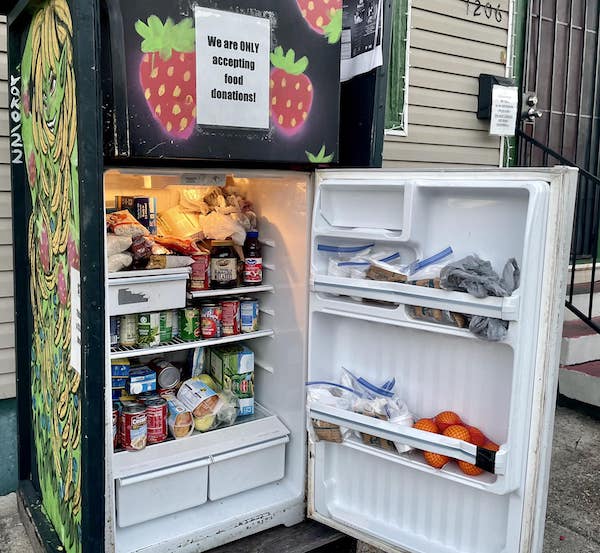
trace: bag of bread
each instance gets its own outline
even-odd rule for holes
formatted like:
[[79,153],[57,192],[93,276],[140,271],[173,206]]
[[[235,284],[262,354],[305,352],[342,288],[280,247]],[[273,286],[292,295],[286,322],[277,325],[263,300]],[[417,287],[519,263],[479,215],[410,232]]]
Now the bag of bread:
[[137,220],[128,210],[122,210],[111,213],[107,215],[107,223],[111,231],[118,236],[129,236],[134,237],[143,235],[145,236],[149,234],[149,231],[142,225]]
[[161,394],[161,397],[167,402],[168,414],[167,423],[172,436],[176,439],[184,438],[189,436],[193,433],[194,427],[194,423],[192,414],[185,406],[182,402],[178,400],[174,393],[169,392]]
[[219,395],[205,383],[199,380],[187,380],[182,385],[177,393],[177,397],[183,404],[197,419],[208,415],[212,415],[216,413],[220,399]]

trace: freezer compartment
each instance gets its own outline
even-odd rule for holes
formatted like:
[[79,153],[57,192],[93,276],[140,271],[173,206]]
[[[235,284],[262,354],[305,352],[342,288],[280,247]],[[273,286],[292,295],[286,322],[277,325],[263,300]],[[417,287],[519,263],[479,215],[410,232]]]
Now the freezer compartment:
[[116,479],[116,500],[117,522],[120,527],[127,527],[203,504],[207,501],[208,481],[208,467],[210,460],[206,458],[187,463],[170,466],[159,470]]
[[186,306],[186,286],[190,270],[186,268],[175,271],[169,270],[165,272],[159,270],[149,271],[135,271],[110,274],[108,281],[108,312],[112,316],[181,308]]
[[209,469],[209,481],[208,496],[211,501],[217,500],[282,479],[285,473],[285,461],[286,445],[289,441],[289,437],[285,436],[276,440],[262,443],[245,449],[214,456]]

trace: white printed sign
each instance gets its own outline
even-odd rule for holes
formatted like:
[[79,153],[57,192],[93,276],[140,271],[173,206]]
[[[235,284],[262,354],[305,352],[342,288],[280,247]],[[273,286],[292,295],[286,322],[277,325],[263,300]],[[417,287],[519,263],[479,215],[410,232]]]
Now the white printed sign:
[[70,285],[71,307],[71,342],[70,365],[81,375],[81,358],[82,354],[81,345],[81,324],[82,326],[81,314],[80,271],[70,267]]
[[492,105],[490,127],[490,134],[496,136],[514,136],[516,128],[518,111],[518,88],[498,85],[494,85],[492,91]]
[[264,129],[269,129],[270,37],[271,39],[270,19],[205,8],[196,6],[195,11],[197,87],[197,121],[199,125]]

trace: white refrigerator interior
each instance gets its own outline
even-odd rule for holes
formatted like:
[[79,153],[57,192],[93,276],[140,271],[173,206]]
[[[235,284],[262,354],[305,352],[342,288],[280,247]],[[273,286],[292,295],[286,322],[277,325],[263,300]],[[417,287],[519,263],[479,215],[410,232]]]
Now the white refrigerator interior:
[[[263,286],[256,294],[261,303],[260,330],[243,342],[255,352],[256,415],[239,418],[235,426],[153,445],[140,452],[112,451],[110,388],[107,384],[107,541],[119,553],[199,552],[280,524],[293,525],[308,516],[390,551],[418,553],[538,553],[541,549],[558,358],[558,346],[576,180],[571,169],[543,171],[319,171],[314,173],[235,171],[235,183],[253,204],[257,213],[265,270]],[[331,253],[320,251],[319,246],[367,246],[398,252],[406,264],[452,246],[454,261],[474,252],[500,272],[509,258],[515,258],[521,269],[520,287],[509,297],[479,299],[466,293],[330,275]],[[396,390],[416,418],[431,417],[443,410],[457,411],[469,424],[479,427],[501,448],[494,456],[469,443],[320,404],[305,405],[305,381],[340,381],[344,367],[377,384],[395,378]],[[109,170],[105,177],[105,205],[112,207],[115,194],[156,196],[159,211],[177,205],[183,184],[182,171]],[[485,342],[464,329],[415,319],[411,305],[508,321],[508,335],[500,342]],[[191,344],[175,343],[150,351],[111,350],[107,339],[107,383],[111,378],[110,358],[141,356],[142,362],[162,353],[185,359]],[[431,451],[472,463],[486,463],[490,471],[475,477],[464,475],[453,461],[440,470],[427,466],[419,450]],[[137,289],[125,272],[106,276],[109,315],[152,309],[118,306],[119,288]],[[313,418],[352,430],[342,443],[307,440],[306,428]],[[412,451],[400,454],[364,444],[360,432],[414,447]],[[135,276],[148,290],[169,273]]]

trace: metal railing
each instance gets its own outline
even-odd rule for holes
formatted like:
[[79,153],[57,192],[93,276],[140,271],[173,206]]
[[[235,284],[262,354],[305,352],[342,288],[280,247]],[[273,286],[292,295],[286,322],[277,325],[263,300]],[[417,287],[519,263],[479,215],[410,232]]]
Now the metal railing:
[[[598,244],[600,221],[600,178],[587,171],[522,131],[518,129],[518,165],[528,167],[547,167],[557,165],[565,165],[579,168],[579,172],[570,260],[570,270],[569,281],[566,292],[566,307],[596,332],[600,333],[600,318],[594,320],[594,294],[596,290],[596,267],[599,255]],[[589,276],[576,283],[576,270],[578,266],[582,269],[581,274],[586,275],[589,271]],[[598,292],[600,292],[600,283],[598,283]]]

